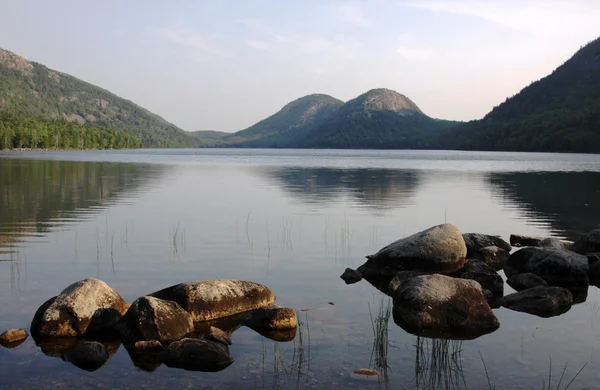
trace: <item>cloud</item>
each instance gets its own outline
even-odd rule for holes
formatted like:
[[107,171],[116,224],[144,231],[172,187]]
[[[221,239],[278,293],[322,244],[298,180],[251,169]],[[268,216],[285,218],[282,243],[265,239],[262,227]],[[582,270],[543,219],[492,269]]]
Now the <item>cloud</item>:
[[172,42],[184,47],[192,49],[195,51],[214,56],[225,57],[231,57],[231,54],[221,47],[215,42],[215,37],[201,35],[185,29],[179,29],[161,28],[155,32],[164,39]]
[[597,35],[597,20],[600,20],[600,8],[591,1],[587,2],[583,1],[579,2],[562,0],[534,0],[530,1],[512,0],[495,1],[469,0],[405,0],[398,5],[435,12],[443,12],[477,17],[503,25],[512,29],[547,38],[561,37],[566,32],[571,35],[578,35],[590,37]]
[[339,4],[335,9],[336,16],[341,20],[345,22],[356,26],[363,27],[370,27],[371,24],[362,14],[361,8],[356,4]]

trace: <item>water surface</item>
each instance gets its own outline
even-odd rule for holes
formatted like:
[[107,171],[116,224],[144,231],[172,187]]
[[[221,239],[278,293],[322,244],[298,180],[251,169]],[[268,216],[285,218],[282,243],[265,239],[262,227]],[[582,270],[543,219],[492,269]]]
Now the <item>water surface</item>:
[[540,388],[543,381],[556,387],[564,365],[568,363],[561,388],[586,364],[571,388],[591,387],[600,381],[598,319],[600,296],[596,287],[590,287],[587,299],[560,317],[545,319],[501,309],[495,310],[502,326],[495,332],[470,341],[433,340],[409,335],[390,320],[386,376],[370,378],[353,375],[353,369],[378,366],[372,323],[389,304],[389,299],[365,281],[347,287],[339,277],[345,267],[362,265],[364,257],[392,241],[440,223],[452,222],[463,231],[497,234],[507,238],[512,233],[574,239],[600,224],[600,155],[412,151],[218,150],[158,150],[86,152],[0,152],[0,330],[17,327],[28,328],[36,308],[69,284],[88,277],[98,277],[113,287],[128,301],[178,282],[217,278],[248,279],[268,285],[277,295],[277,304],[297,308],[303,339],[281,344],[243,328],[234,333],[231,352],[236,361],[224,371],[213,373],[191,372],[161,366],[149,373],[135,366],[124,346],[114,345],[116,352],[106,365],[91,374],[41,351],[31,339],[15,349],[0,348],[0,389],[109,387],[114,388],[474,388]]

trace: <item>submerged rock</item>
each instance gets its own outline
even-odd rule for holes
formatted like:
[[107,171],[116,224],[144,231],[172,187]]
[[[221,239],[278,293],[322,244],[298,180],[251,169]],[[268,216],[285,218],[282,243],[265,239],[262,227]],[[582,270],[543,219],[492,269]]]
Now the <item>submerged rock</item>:
[[190,371],[199,371],[212,372],[221,371],[233,363],[234,359],[230,355],[228,347],[222,343],[210,340],[186,338],[172,343],[161,353],[160,360],[169,367],[175,368],[179,368]]
[[549,317],[563,314],[569,310],[573,302],[571,292],[567,289],[561,287],[545,286],[541,286],[531,288],[505,296],[498,301],[500,305],[509,309],[517,311],[524,312],[542,317]]
[[504,288],[504,282],[501,276],[490,266],[484,262],[479,260],[469,259],[466,263],[462,270],[459,272],[458,277],[462,279],[469,279],[478,282],[484,290],[489,290],[493,295],[503,294]]
[[595,229],[574,242],[572,246],[573,251],[580,254],[584,254],[596,252],[600,252],[600,229]]
[[346,268],[344,272],[344,273],[339,277],[344,280],[346,284],[353,284],[358,282],[362,280],[362,276],[359,272],[355,270],[350,268]]
[[134,343],[138,341],[145,341],[156,340],[162,343],[167,343],[181,339],[194,330],[193,322],[191,315],[180,307],[177,303],[156,298],[149,296],[145,296],[134,301],[116,328],[121,335],[124,342],[129,343]]
[[518,274],[508,278],[507,282],[514,290],[519,291],[535,287],[543,286],[547,286],[547,282],[540,277],[532,273],[525,273],[521,274]]
[[477,252],[483,248],[494,246],[499,248],[505,251],[510,252],[512,249],[511,245],[500,237],[496,236],[482,234],[476,233],[466,233],[462,235],[466,245],[467,249],[467,257],[471,258],[475,256]]
[[38,310],[34,316],[31,326],[31,333],[34,338],[61,337],[74,337],[86,334],[89,326],[90,331],[99,332],[112,329],[118,320],[127,310],[129,306],[118,293],[101,280],[90,278],[75,283],[69,286],[57,296],[45,302]]
[[449,336],[472,338],[494,331],[499,327],[499,322],[485,299],[480,283],[471,280],[459,279],[437,274],[412,277],[403,282],[393,294],[394,320],[407,331],[418,334],[434,333]]
[[297,316],[295,311],[293,308],[289,308],[273,306],[274,307],[259,308],[249,313],[249,317],[245,324],[248,327],[258,332],[265,332],[278,330],[293,329],[297,328]]
[[489,246],[479,249],[472,257],[475,259],[482,261],[496,270],[503,269],[510,256],[510,252],[496,246]]
[[5,346],[3,347],[13,348],[19,345],[27,339],[28,334],[25,330],[19,329],[10,329],[1,334],[0,335],[0,345]]
[[87,371],[95,371],[104,365],[108,360],[110,356],[109,352],[105,346],[101,343],[96,341],[87,341],[85,342],[79,343],[73,348],[64,353],[63,358],[66,361],[71,363],[77,367]]
[[201,322],[273,305],[275,301],[275,294],[265,286],[254,282],[235,280],[207,280],[177,284],[149,295],[167,301],[174,301],[190,314],[194,322]]
[[467,251],[464,240],[458,228],[450,224],[442,224],[396,241],[383,248],[375,254],[367,256],[367,261],[356,270],[366,279],[386,279],[390,281],[399,271],[414,271],[447,273],[455,271],[463,267]]

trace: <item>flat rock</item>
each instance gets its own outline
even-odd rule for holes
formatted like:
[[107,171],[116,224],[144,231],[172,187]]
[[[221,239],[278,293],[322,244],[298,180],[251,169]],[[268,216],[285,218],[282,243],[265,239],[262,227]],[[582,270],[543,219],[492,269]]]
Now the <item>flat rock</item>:
[[63,359],[68,362],[69,362],[77,367],[87,371],[95,371],[104,365],[108,360],[110,356],[109,352],[105,346],[101,343],[96,341],[88,341],[86,342],[78,343],[74,348],[64,353]]
[[481,248],[475,252],[472,258],[482,261],[496,270],[503,269],[506,263],[510,257],[510,252],[497,246],[490,246]]
[[547,286],[547,282],[540,277],[532,273],[521,273],[513,276],[507,279],[507,284],[517,291],[521,291],[527,289],[535,287],[543,286]]
[[229,348],[222,343],[210,340],[186,338],[172,343],[161,353],[160,360],[169,367],[175,368],[179,368],[190,371],[196,371],[213,372],[220,371],[232,364],[234,360],[229,353]]
[[451,224],[443,224],[428,229],[396,241],[379,250],[376,254],[367,256],[367,261],[356,270],[366,279],[387,279],[387,285],[398,272],[405,271],[414,271],[444,273],[453,272],[463,267],[467,251],[463,237],[458,228]]
[[501,276],[490,266],[484,262],[479,260],[469,259],[461,271],[458,275],[459,278],[473,280],[479,283],[484,290],[489,290],[493,295],[503,294],[504,288],[504,282]]
[[363,278],[361,274],[357,271],[353,269],[349,268],[346,268],[344,272],[339,278],[343,279],[346,284],[353,284],[358,282],[362,280]]
[[574,242],[571,249],[575,252],[580,254],[584,254],[596,252],[600,252],[600,229],[595,229]]
[[486,300],[480,284],[472,280],[458,279],[437,274],[412,277],[404,282],[393,293],[394,320],[407,331],[418,334],[423,334],[428,332],[467,338],[473,338],[496,330],[499,326],[499,322]]
[[10,329],[1,334],[0,335],[0,345],[7,347],[12,347],[16,346],[26,340],[29,334],[24,330],[20,329]]
[[497,302],[502,306],[515,311],[524,312],[542,317],[550,317],[562,314],[569,310],[572,304],[572,295],[570,291],[561,287],[543,286],[534,287],[515,293],[503,297]]
[[275,294],[265,286],[254,282],[235,280],[209,280],[183,283],[172,286],[149,295],[157,298],[175,302],[190,314],[194,322],[206,321],[273,305],[275,301]]
[[147,341],[156,340],[162,343],[169,343],[183,338],[189,333],[193,331],[194,327],[191,315],[179,306],[176,302],[164,300],[149,296],[143,296],[134,301],[119,323],[116,327],[125,343],[134,343],[138,341]]
[[31,333],[34,338],[61,337],[74,337],[86,334],[89,326],[91,332],[101,332],[105,330],[111,330],[119,319],[127,310],[129,306],[118,293],[101,280],[90,278],[75,283],[69,286],[57,296],[45,302],[38,310],[34,316],[31,326]]
[[510,252],[512,249],[511,245],[499,236],[488,235],[476,233],[466,233],[462,235],[466,245],[467,249],[467,257],[472,258],[482,248],[494,246],[504,250]]

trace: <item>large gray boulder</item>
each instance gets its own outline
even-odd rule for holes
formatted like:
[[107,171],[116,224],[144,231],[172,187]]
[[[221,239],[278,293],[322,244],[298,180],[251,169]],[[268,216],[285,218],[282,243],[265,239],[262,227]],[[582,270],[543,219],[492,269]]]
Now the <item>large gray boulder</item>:
[[492,294],[497,295],[503,294],[504,288],[504,282],[501,276],[490,266],[480,260],[468,259],[461,271],[457,275],[459,278],[473,280],[479,283],[484,290],[489,290]]
[[517,311],[524,312],[542,317],[550,317],[562,314],[569,310],[573,301],[571,292],[567,289],[561,287],[543,286],[538,286],[505,296],[498,300],[498,304],[509,309]]
[[194,327],[191,315],[180,307],[176,302],[163,300],[154,297],[146,296],[138,299],[132,303],[130,308],[116,327],[121,335],[123,342],[132,344],[138,341],[147,341],[156,340],[162,343],[169,343],[183,338],[194,330]]
[[157,298],[176,302],[191,315],[194,322],[201,322],[273,305],[276,297],[274,293],[265,286],[254,282],[235,280],[211,280],[199,281],[177,284],[149,295]]
[[93,278],[89,278],[70,285],[57,296],[45,302],[35,313],[31,326],[31,335],[37,339],[53,337],[74,337],[94,332],[95,333],[111,330],[121,317],[128,310],[129,306],[117,292],[111,288],[104,282]]
[[600,252],[600,228],[592,231],[582,237],[574,242],[572,246],[571,250],[580,254],[584,254],[596,252]]
[[190,371],[197,371],[212,372],[221,371],[233,363],[234,359],[230,354],[228,346],[220,342],[203,339],[193,339],[187,338],[172,343],[161,353],[160,359],[166,366],[174,368],[179,368]]
[[356,270],[366,279],[384,279],[391,280],[399,271],[416,271],[446,273],[453,272],[463,267],[467,251],[464,240],[458,228],[450,224],[442,224],[396,241],[383,248],[375,254],[367,256],[367,261]]
[[472,280],[459,279],[437,274],[412,277],[406,280],[393,292],[394,320],[407,331],[418,334],[428,334],[437,333],[442,336],[454,338],[471,338],[494,331],[499,327],[499,322],[486,300],[480,284]]
[[494,246],[504,250],[505,251],[510,252],[512,249],[511,245],[500,237],[498,236],[488,235],[476,233],[466,233],[462,235],[467,248],[467,257],[472,258],[482,248]]

